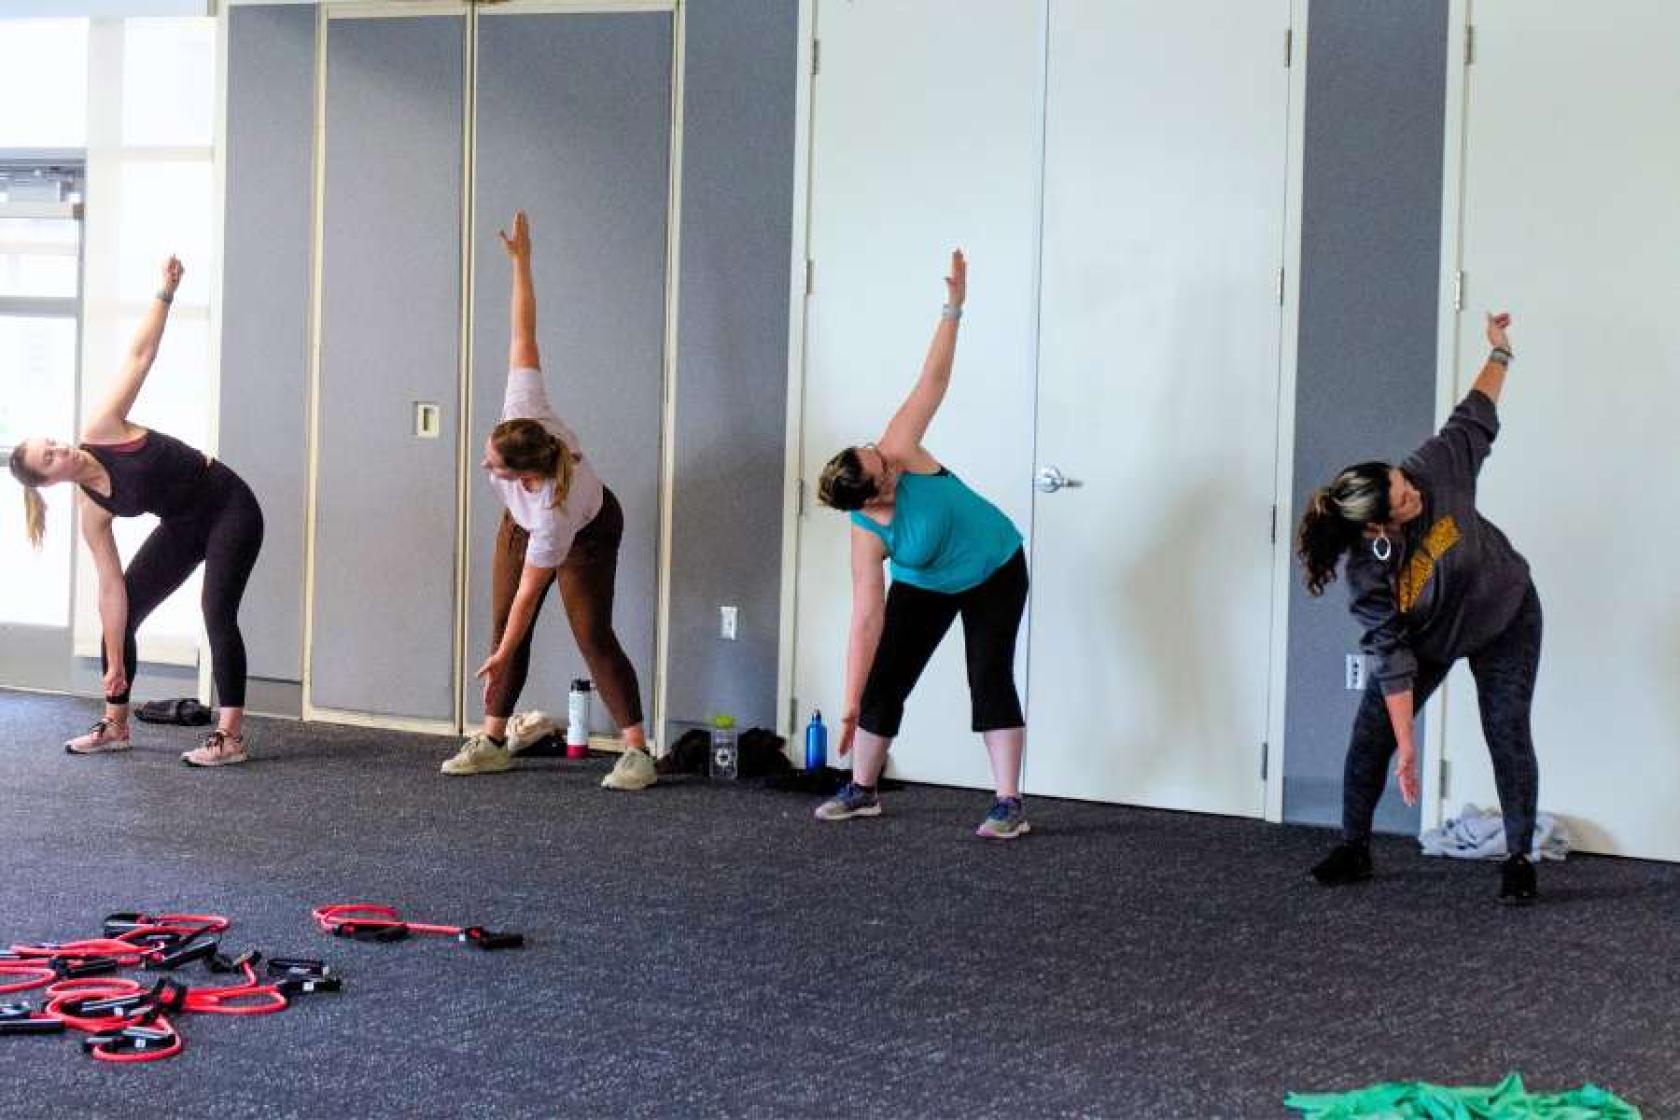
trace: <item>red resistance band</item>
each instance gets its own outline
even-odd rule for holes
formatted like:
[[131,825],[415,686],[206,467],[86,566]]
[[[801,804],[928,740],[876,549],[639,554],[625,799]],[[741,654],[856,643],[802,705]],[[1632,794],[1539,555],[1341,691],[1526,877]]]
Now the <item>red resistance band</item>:
[[[84,1047],[97,1060],[121,1063],[150,1062],[172,1057],[184,1048],[183,1040],[168,1016],[178,1014],[263,1015],[285,1010],[296,994],[341,990],[341,981],[321,960],[268,960],[269,980],[260,980],[256,968],[261,956],[251,951],[231,960],[220,953],[215,935],[229,928],[228,920],[214,915],[163,915],[156,918],[125,912],[106,918],[103,937],[78,941],[14,946],[11,953],[0,955],[0,976],[22,976],[0,992],[45,986],[46,1005],[38,1013],[27,1003],[0,1005],[0,1035],[85,1032]],[[110,975],[122,967],[169,971],[199,959],[213,973],[238,973],[241,980],[224,986],[192,988],[172,978],[161,978],[149,990],[136,980]]]
[[414,934],[449,937],[478,949],[489,951],[523,948],[523,934],[493,930],[480,926],[460,927],[416,922],[403,919],[394,907],[364,903],[319,905],[311,912],[316,924],[326,934],[363,941],[388,942],[403,940]]

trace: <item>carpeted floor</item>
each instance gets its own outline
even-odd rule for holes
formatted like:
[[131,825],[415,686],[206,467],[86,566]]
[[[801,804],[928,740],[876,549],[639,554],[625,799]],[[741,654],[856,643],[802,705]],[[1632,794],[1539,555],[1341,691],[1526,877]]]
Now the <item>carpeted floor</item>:
[[[639,795],[598,789],[607,761],[530,760],[510,774],[459,780],[435,773],[452,741],[324,726],[253,720],[253,765],[196,773],[176,761],[192,732],[137,726],[133,753],[73,759],[57,743],[93,718],[89,702],[0,691],[0,942],[91,934],[110,910],[214,909],[236,921],[224,945],[330,958],[349,988],[260,1019],[187,1018],[188,1052],[165,1064],[121,1069],[92,1062],[71,1038],[0,1038],[4,1116],[476,1116],[1282,1117],[1286,1090],[1331,1090],[1394,1078],[1482,1084],[1519,1069],[1535,1089],[1603,1083],[1657,1118],[1680,1116],[1680,867],[1583,857],[1542,869],[1543,904],[1515,912],[1494,904],[1497,868],[1423,859],[1407,841],[1378,842],[1379,880],[1358,888],[1325,892],[1304,876],[1329,834],[1248,822],[1051,801],[1030,804],[1035,835],[1008,846],[971,837],[988,799],[972,792],[915,787],[890,795],[883,819],[817,826],[805,796],[676,780]],[[529,936],[523,953],[484,954],[442,940],[371,946],[321,937],[308,922],[309,907],[327,901],[388,901],[419,919],[507,926]]]

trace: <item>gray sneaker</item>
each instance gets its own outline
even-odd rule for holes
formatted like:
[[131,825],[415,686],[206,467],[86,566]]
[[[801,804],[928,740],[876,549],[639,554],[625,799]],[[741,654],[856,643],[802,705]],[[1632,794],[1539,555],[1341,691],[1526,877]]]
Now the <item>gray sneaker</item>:
[[985,838],[1008,840],[1030,833],[1031,828],[1025,816],[1024,805],[1019,797],[997,799],[986,817],[976,831],[976,835]]
[[823,803],[814,811],[816,819],[826,821],[839,821],[857,817],[875,817],[881,814],[881,807],[876,790],[863,788],[854,782],[848,782],[834,797]]

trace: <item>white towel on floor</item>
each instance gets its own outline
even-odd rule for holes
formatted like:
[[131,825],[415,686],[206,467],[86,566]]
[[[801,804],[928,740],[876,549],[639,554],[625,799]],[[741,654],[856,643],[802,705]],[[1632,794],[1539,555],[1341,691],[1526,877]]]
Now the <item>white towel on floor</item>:
[[[1423,854],[1466,859],[1505,859],[1507,852],[1502,816],[1495,810],[1482,810],[1472,804],[1466,804],[1457,818],[1448,820],[1443,827],[1428,831],[1419,839]],[[1551,814],[1539,813],[1537,817],[1530,859],[1536,862],[1544,860],[1564,860],[1570,847],[1565,829]]]

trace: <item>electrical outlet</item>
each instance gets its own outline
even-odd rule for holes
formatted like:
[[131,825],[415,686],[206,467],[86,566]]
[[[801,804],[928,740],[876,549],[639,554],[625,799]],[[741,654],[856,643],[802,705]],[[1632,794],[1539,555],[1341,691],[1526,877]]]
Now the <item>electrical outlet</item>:
[[727,640],[738,640],[738,608],[734,606],[721,606],[720,611],[720,638]]
[[1348,654],[1346,658],[1345,678],[1347,691],[1363,691],[1366,686],[1366,661],[1364,655],[1354,654]]

